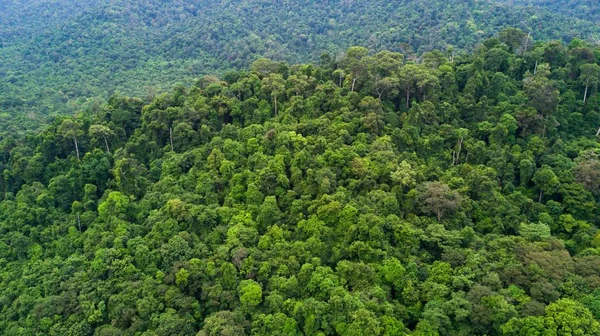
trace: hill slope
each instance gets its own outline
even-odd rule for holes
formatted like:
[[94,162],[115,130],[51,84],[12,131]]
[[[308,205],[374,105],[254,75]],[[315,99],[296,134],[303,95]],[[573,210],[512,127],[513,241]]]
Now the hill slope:
[[566,330],[579,335],[600,335],[600,142],[595,135],[600,124],[600,50],[575,40],[568,48],[556,42],[520,50],[525,33],[511,30],[485,42],[471,54],[453,57],[440,52],[425,53],[419,65],[389,51],[372,54],[360,47],[350,48],[342,59],[315,64],[291,65],[260,59],[247,70],[229,73],[220,79],[208,76],[190,87],[179,87],[146,103],[139,99],[115,96],[95,110],[55,120],[39,134],[23,138],[12,135],[0,143],[0,335],[374,335],[560,335]]

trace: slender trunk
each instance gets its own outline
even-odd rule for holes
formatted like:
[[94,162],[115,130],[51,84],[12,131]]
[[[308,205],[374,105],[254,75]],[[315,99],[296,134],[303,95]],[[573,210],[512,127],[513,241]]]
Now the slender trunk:
[[77,156],[78,160],[80,160],[80,156],[78,146],[77,139],[76,137],[72,138],[74,139],[74,142]]
[[410,94],[410,87],[407,87],[406,90],[406,105],[407,109],[409,108]]
[[541,203],[542,201],[543,193],[544,192],[540,190],[538,202]]
[[171,150],[174,151],[173,139],[172,132],[172,127],[169,128],[170,138],[170,142]]
[[106,137],[104,135],[103,137],[106,147],[107,153],[111,154],[110,153],[110,150],[108,142]]
[[437,217],[437,221],[440,222],[441,220],[441,218],[443,214],[441,211],[439,211],[436,213]]
[[341,73],[339,79],[339,86],[342,87],[342,81],[343,77]]
[[597,136],[599,136],[600,134],[600,128],[598,128],[596,135]]
[[583,100],[584,104],[586,104],[587,98],[588,89],[588,85],[586,85],[584,94],[584,98]]
[[463,137],[460,137],[457,143],[457,151],[455,151],[455,156],[453,160],[453,165],[459,164],[458,163],[458,162],[462,148]]
[[274,99],[274,104],[275,116],[277,116],[278,112],[277,96],[275,94]]
[[544,117],[542,114],[542,116],[544,119],[543,134],[542,133],[543,137],[545,137],[545,135],[547,124],[548,116]]
[[357,78],[354,78],[352,84],[351,88],[351,92],[354,92],[354,89]]
[[537,60],[535,63],[534,72],[533,76],[534,75],[535,76],[537,72],[538,62]]
[[77,221],[80,233],[82,231],[81,229],[80,216],[78,212],[77,215]]
[[528,46],[530,35],[531,37],[531,32],[529,32],[526,38],[525,43],[522,50],[521,57],[526,51]]

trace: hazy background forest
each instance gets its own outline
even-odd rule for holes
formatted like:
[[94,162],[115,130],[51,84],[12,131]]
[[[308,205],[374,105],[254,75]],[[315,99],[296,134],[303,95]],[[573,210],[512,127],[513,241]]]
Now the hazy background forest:
[[[73,113],[82,107],[93,108],[96,96],[104,101],[115,92],[142,97],[152,97],[178,83],[189,85],[201,74],[221,74],[227,70],[244,68],[261,56],[290,63],[316,61],[325,52],[337,58],[350,46],[361,45],[373,52],[384,50],[397,51],[410,56],[435,49],[459,53],[472,50],[475,45],[506,27],[515,27],[531,33],[535,40],[560,40],[568,42],[575,37],[591,40],[595,36],[600,38],[600,13],[595,0],[546,1],[542,0],[482,1],[471,0],[451,1],[442,0],[422,1],[403,0],[347,1],[268,1],[216,0],[196,1],[166,0],[57,1],[53,0],[0,1],[0,110],[1,130],[38,127],[50,115]],[[18,117],[18,122],[8,121]]]

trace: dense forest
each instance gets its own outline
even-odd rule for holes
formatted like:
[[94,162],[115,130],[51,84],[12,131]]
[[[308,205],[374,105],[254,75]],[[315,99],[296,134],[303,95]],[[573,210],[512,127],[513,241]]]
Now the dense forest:
[[245,69],[260,56],[289,63],[316,62],[324,52],[336,57],[351,46],[362,45],[373,53],[384,50],[403,53],[408,58],[433,50],[457,52],[472,51],[477,44],[508,26],[520,28],[537,40],[559,40],[569,43],[575,36],[590,42],[600,37],[597,0],[467,0],[455,1],[375,0],[279,1],[255,0],[214,0],[194,1],[172,0],[66,0],[0,0],[0,131],[31,129],[46,123],[49,117],[91,108],[106,101],[114,93],[137,96],[149,100],[179,82],[189,87],[198,76],[209,74],[223,75],[228,69]]
[[245,69],[225,72],[222,76],[204,76],[187,86],[181,85],[148,101],[117,94],[72,116],[56,118],[37,135],[6,134],[0,142],[0,334],[7,335],[432,335],[600,335],[600,145],[597,136],[600,125],[600,49],[579,39],[535,43],[522,29],[507,29],[477,45],[471,53],[455,54],[446,50],[415,55],[350,47],[341,58],[325,55],[317,62],[293,65],[260,57]]

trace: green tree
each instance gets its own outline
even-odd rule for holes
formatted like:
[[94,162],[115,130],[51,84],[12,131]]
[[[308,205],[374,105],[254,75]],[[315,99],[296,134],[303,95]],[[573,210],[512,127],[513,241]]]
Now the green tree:
[[600,66],[594,63],[590,64],[585,64],[580,67],[580,79],[585,86],[584,96],[583,100],[584,104],[587,102],[588,92],[589,87],[596,88],[600,82]]
[[544,119],[544,129],[545,129],[548,117],[555,112],[560,101],[560,94],[556,87],[556,83],[549,78],[550,72],[550,68],[548,64],[539,64],[535,75],[528,74],[523,81],[523,88],[530,100],[530,104],[541,114],[542,119]]
[[69,138],[73,140],[76,151],[77,158],[79,161],[80,157],[79,148],[78,144],[77,137],[81,135],[81,126],[78,122],[71,119],[65,119],[60,125],[58,129],[65,138]]
[[273,103],[275,117],[278,113],[278,103],[277,98],[285,92],[285,82],[281,74],[271,74],[268,76],[263,78],[262,83],[262,89],[266,94],[270,94]]
[[110,153],[110,149],[109,145],[108,138],[115,135],[114,133],[109,127],[102,125],[96,124],[98,125],[94,125],[90,126],[89,130],[90,136],[94,137],[97,136],[101,136],[104,141],[107,153]]
[[239,298],[242,305],[251,309],[259,305],[262,301],[262,289],[260,285],[256,281],[252,280],[244,280],[240,282],[238,289]]
[[544,194],[551,194],[557,191],[560,183],[557,177],[552,169],[549,166],[545,165],[538,169],[535,173],[532,179],[539,191],[538,202],[541,202]]
[[351,87],[351,92],[355,92],[354,91],[356,84],[359,79],[364,82],[368,80],[371,74],[369,72],[368,56],[368,52],[367,48],[354,46],[349,48],[346,52],[342,62],[343,65],[352,80]]

